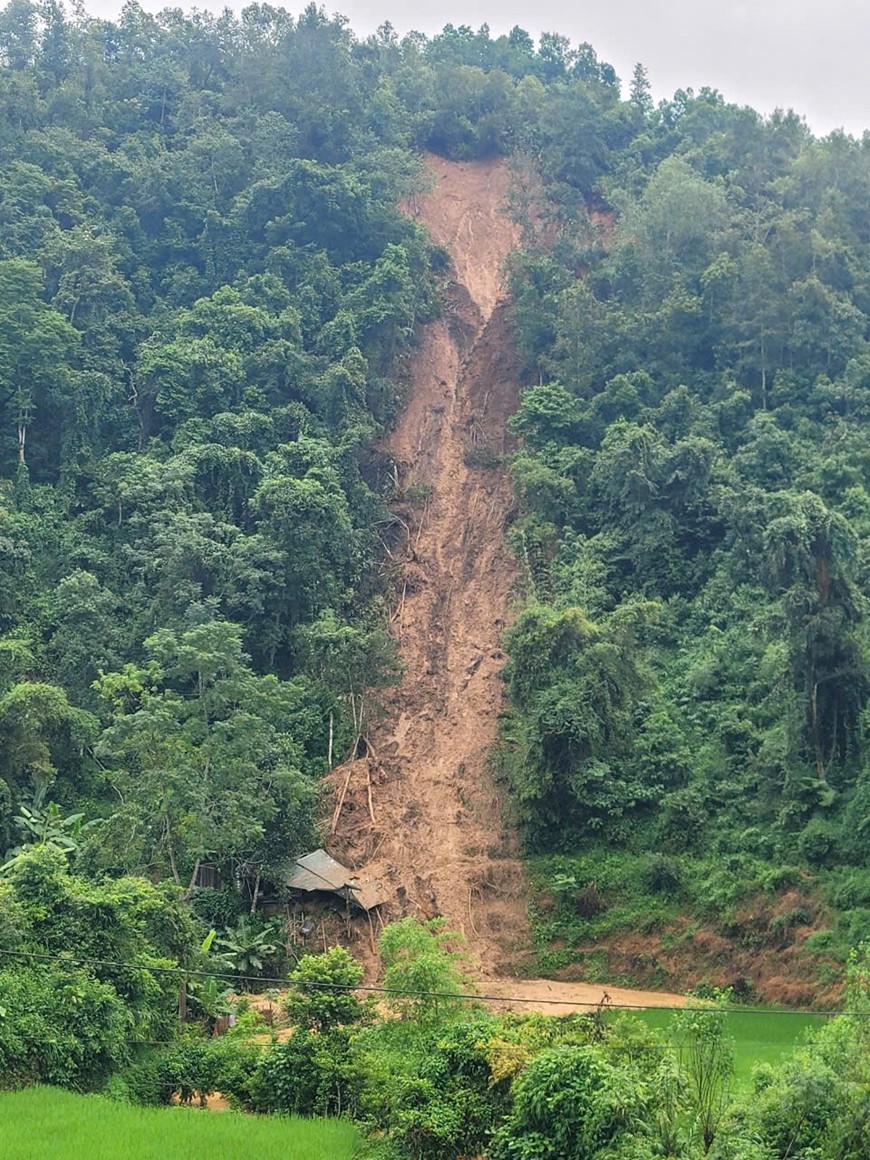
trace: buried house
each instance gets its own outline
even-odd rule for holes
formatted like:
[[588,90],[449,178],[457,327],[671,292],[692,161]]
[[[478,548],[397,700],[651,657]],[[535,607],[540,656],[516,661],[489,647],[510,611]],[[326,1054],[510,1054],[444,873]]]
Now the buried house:
[[324,849],[318,849],[297,859],[289,865],[281,883],[282,888],[292,894],[314,896],[328,894],[341,898],[349,905],[361,911],[368,912],[388,901],[388,891],[384,884],[376,879],[359,876],[333,859]]

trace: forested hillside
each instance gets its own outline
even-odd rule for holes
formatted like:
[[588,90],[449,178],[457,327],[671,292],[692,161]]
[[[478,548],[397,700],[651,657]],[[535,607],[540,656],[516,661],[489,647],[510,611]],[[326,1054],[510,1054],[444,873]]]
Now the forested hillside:
[[48,839],[88,875],[136,873],[186,886],[206,858],[231,879],[272,869],[313,841],[318,778],[354,744],[361,694],[396,681],[399,667],[388,631],[398,472],[377,442],[397,416],[418,326],[440,311],[449,257],[398,204],[426,187],[421,150],[456,159],[508,156],[513,177],[509,205],[524,239],[510,263],[515,336],[528,386],[513,424],[516,505],[509,534],[526,582],[506,641],[509,704],[499,754],[542,891],[536,925],[551,968],[580,957],[608,929],[714,913],[725,938],[791,946],[815,927],[811,949],[842,955],[870,930],[864,718],[868,684],[863,546],[870,529],[864,427],[870,369],[867,341],[870,166],[866,144],[837,134],[818,142],[793,112],[765,119],[705,89],[654,106],[640,65],[627,92],[589,45],[448,27],[438,37],[354,36],[342,18],[253,5],[239,16],[146,12],[129,3],[116,23],[15,0],[0,13],[0,477],[0,843],[13,861],[27,845]]
[[[641,65],[626,90],[588,44],[447,26],[439,36],[354,35],[342,17],[255,5],[219,16],[125,5],[116,23],[45,1],[13,0],[0,13],[0,1087],[46,1083],[152,1105],[222,1094],[242,1110],[353,1117],[381,1160],[487,1156],[492,1160],[864,1160],[869,1153],[870,811],[866,541],[870,538],[870,137],[814,139],[796,113],[762,117],[706,89],[654,105]],[[378,926],[333,900],[297,924],[279,891],[288,863],[322,841],[388,887]],[[645,1022],[607,1010],[550,1019],[522,1008],[524,980],[509,976],[476,1002],[475,979],[501,971],[549,974],[527,986],[548,1013],[569,999],[568,978],[695,990],[685,1010]],[[743,1038],[737,1074],[728,1004],[746,998],[830,1007],[845,998],[846,1010],[783,1064],[797,1033]],[[360,988],[366,968],[335,941],[364,938],[378,1003]]]
[[[265,6],[219,17],[168,10],[156,18],[130,3],[115,23],[15,0],[0,12],[0,766],[0,847],[4,854],[0,951],[12,959],[1,993],[30,1020],[21,992],[64,994],[54,1027],[28,1033],[38,1048],[61,1034],[71,1055],[57,1064],[24,1059],[14,1026],[5,1040],[7,1073],[82,1081],[77,1005],[66,993],[70,974],[110,1036],[92,1075],[110,1070],[163,1023],[176,972],[209,962],[243,974],[286,970],[289,947],[281,923],[250,914],[261,880],[273,884],[288,860],[316,844],[320,777],[351,753],[377,689],[397,680],[399,665],[387,624],[394,601],[397,467],[379,447],[405,392],[416,331],[442,309],[450,259],[401,208],[426,186],[420,150],[469,159],[534,148],[553,166],[572,164],[578,199],[589,193],[607,153],[635,133],[612,70],[555,35],[535,44],[521,29],[501,38],[448,27],[440,37],[398,39],[388,27],[364,41],[314,6],[297,16]],[[178,1008],[204,1018],[221,1010],[221,988],[183,984]],[[145,981],[119,980],[117,964],[132,955]],[[89,960],[54,971],[47,962],[65,951]],[[194,887],[203,862],[219,889]]]
[[[505,727],[505,764],[534,849],[567,855],[538,862],[548,912],[539,913],[539,933],[554,942],[553,967],[578,956],[598,971],[627,970],[671,982],[688,972],[718,974],[730,941],[736,982],[775,997],[809,997],[831,977],[829,963],[805,951],[844,953],[870,932],[870,772],[867,768],[867,589],[870,258],[870,144],[836,135],[817,142],[793,113],[764,120],[709,93],[681,94],[653,110],[639,69],[627,108],[635,126],[632,140],[600,161],[591,214],[584,213],[574,185],[543,156],[541,203],[527,212],[528,247],[514,262],[517,337],[532,383],[512,424],[523,445],[512,465],[522,513],[512,535],[526,566],[530,603],[509,633],[511,716]],[[621,955],[600,959],[609,932],[646,930],[646,946],[627,938]],[[688,915],[713,920],[717,933],[695,941]]]
[[438,310],[434,284],[445,258],[396,207],[418,182],[420,146],[468,157],[510,148],[520,124],[556,157],[572,155],[582,170],[572,177],[585,191],[597,170],[564,131],[571,124],[600,141],[628,141],[635,131],[611,69],[551,36],[538,47],[520,30],[499,39],[448,28],[441,37],[398,40],[388,27],[364,42],[313,6],[296,19],[281,10],[252,5],[240,17],[147,13],[130,3],[115,24],[15,0],[0,13],[0,221],[0,473],[3,479],[0,572],[0,842],[9,850],[81,813],[75,840],[91,870],[137,870],[187,883],[203,856],[223,867],[268,866],[312,840],[312,789],[331,752],[341,758],[356,731],[355,697],[393,677],[395,663],[385,624],[381,573],[389,471],[372,455],[373,439],[392,422],[415,324]]
[[434,311],[429,243],[395,208],[417,173],[401,109],[385,106],[383,44],[355,45],[342,25],[311,9],[298,22],[272,9],[250,9],[242,20],[150,16],[131,4],[117,25],[65,17],[60,9],[13,3],[2,13],[2,80],[0,470],[6,481],[2,498],[0,763],[3,844],[13,846],[26,817],[42,817],[47,802],[101,821],[84,854],[91,869],[142,870],[188,883],[200,857],[215,859],[227,877],[244,862],[267,866],[311,842],[314,779],[326,769],[331,727],[337,754],[348,744],[347,694],[388,677],[394,665],[379,611],[378,524],[386,515],[370,457],[371,440],[394,416],[401,363],[417,319]]

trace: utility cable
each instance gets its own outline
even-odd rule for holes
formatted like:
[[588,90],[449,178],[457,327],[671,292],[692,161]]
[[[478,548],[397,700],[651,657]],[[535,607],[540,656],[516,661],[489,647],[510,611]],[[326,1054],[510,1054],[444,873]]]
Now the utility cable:
[[[359,992],[408,997],[424,997],[482,1002],[523,1003],[557,1006],[583,1007],[593,1009],[638,1011],[657,1010],[677,1012],[709,1012],[716,1009],[706,1006],[674,1005],[651,1005],[613,1002],[602,987],[602,1000],[588,1001],[565,999],[493,995],[408,988],[393,988],[376,985],[355,985],[306,980],[300,989],[337,991],[349,993]],[[144,964],[70,955],[64,952],[56,955],[37,952],[0,949],[0,956],[41,961],[61,966],[70,964],[139,971],[190,978],[215,978],[237,983],[255,983],[261,986],[289,987],[289,979],[225,972],[198,970],[179,967],[163,967]],[[870,1019],[870,1010],[858,1011],[819,1010],[802,1008],[790,1009],[734,1006],[720,1009],[724,1014],[797,1015],[825,1018],[841,1015]]]

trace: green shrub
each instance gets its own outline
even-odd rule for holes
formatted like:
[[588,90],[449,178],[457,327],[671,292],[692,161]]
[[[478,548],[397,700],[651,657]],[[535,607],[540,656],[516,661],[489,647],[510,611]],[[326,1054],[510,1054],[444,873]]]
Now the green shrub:
[[112,1097],[134,1104],[153,1105],[168,1104],[176,1097],[186,1104],[197,1097],[202,1101],[209,1095],[218,1091],[236,1104],[243,1105],[249,1101],[251,1080],[260,1062],[262,1052],[260,1048],[229,1036],[213,1039],[191,1037],[149,1052],[138,1059],[121,1073],[111,1079],[106,1089]]
[[544,1051],[529,1062],[513,1085],[513,1108],[506,1122],[495,1135],[489,1160],[589,1160],[618,1136],[627,1122],[640,1110],[641,1102],[638,1088],[629,1075],[608,1065],[593,1047],[555,1047]]
[[804,828],[798,838],[797,847],[800,854],[811,866],[818,867],[830,866],[836,860],[839,835],[839,828],[825,818],[813,818]]
[[806,871],[798,867],[787,865],[783,866],[759,866],[758,873],[758,883],[765,892],[771,894],[781,890],[799,886],[805,884],[807,876]]
[[200,887],[195,890],[190,900],[191,909],[207,927],[218,929],[235,926],[243,908],[243,899],[241,894],[230,888],[217,889],[209,887]]
[[780,931],[789,930],[798,926],[807,925],[813,920],[810,912],[805,906],[798,906],[790,909],[774,918],[771,924],[772,931]]
[[485,1137],[484,1125],[488,1123],[484,1098],[475,1093],[462,1091],[448,1095],[438,1085],[423,1077],[402,1080],[399,1086],[389,1137],[398,1144],[404,1154],[419,1160],[446,1160],[474,1153]]
[[822,953],[836,950],[837,940],[836,932],[832,930],[826,929],[814,931],[807,939],[805,945],[808,951],[815,953]]
[[683,879],[682,869],[679,862],[675,858],[660,854],[653,854],[648,858],[643,870],[643,879],[648,889],[654,893],[671,895],[677,894],[681,891]]
[[405,1017],[433,1025],[454,1017],[467,1009],[467,1002],[455,996],[473,991],[475,985],[461,970],[466,958],[463,935],[445,929],[445,919],[438,918],[422,923],[410,917],[386,926],[380,937],[379,944],[385,968],[384,985],[395,993],[389,997],[390,1005]]
[[79,971],[61,971],[52,967],[20,967],[0,971],[0,1088],[42,1083],[85,1090],[98,1088],[113,1071],[127,1063],[132,1015],[110,984],[100,982]]
[[855,869],[842,872],[842,876],[829,885],[828,896],[832,905],[839,910],[846,910],[858,907],[870,907],[870,871],[861,869]]
[[870,907],[857,907],[843,913],[841,919],[841,925],[844,931],[844,940],[848,946],[856,946],[870,940]]
[[290,976],[291,989],[284,1007],[292,1021],[301,1028],[324,1031],[340,1025],[348,1025],[359,1022],[367,1014],[367,1007],[353,991],[362,981],[364,973],[362,965],[342,947],[337,946],[322,954],[303,956]]
[[170,1104],[173,1092],[165,1080],[161,1050],[152,1050],[144,1054],[128,1067],[110,1077],[105,1087],[105,1093],[114,1099],[126,1103],[147,1106],[156,1106]]
[[[816,1059],[803,1054],[788,1062],[773,1082],[758,1095],[754,1110],[754,1127],[775,1156],[831,1155],[822,1148],[830,1125],[836,1121],[848,1102],[845,1085],[835,1071]],[[818,1153],[810,1153],[810,1149],[819,1149]]]
[[417,1023],[400,1023],[373,1029],[354,1050],[362,1049],[361,1066],[368,1079],[363,1113],[376,1131],[384,1131],[401,1156],[427,1160],[475,1155],[483,1151],[489,1134],[503,1112],[508,1097],[504,1087],[495,1085],[488,1058],[488,1045],[500,1022],[490,1016],[477,1016],[439,1029]]
[[335,1028],[328,1032],[298,1031],[286,1041],[264,1050],[247,1087],[247,1106],[257,1112],[325,1116],[349,1114],[359,1105],[360,1093],[364,1080],[358,1061],[351,1055],[349,1034],[345,1029]]

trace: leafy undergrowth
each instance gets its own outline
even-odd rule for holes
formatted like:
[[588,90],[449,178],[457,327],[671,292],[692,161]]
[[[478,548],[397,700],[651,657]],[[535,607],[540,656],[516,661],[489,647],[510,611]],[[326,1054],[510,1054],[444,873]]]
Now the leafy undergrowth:
[[20,1091],[0,1093],[0,1122],[3,1126],[0,1153],[5,1160],[80,1160],[170,1160],[187,1160],[191,1157],[207,1156],[212,1160],[240,1160],[255,1155],[261,1160],[346,1160],[358,1154],[362,1139],[354,1126],[344,1121],[244,1116],[233,1113],[212,1114],[184,1108],[155,1109],[125,1106],[96,1096],[82,1096],[50,1087],[35,1087]]
[[870,875],[859,871],[823,871],[812,875],[797,867],[778,868],[741,856],[707,859],[619,853],[601,849],[576,856],[550,856],[533,859],[529,865],[534,895],[532,911],[539,970],[553,977],[685,991],[705,984],[732,988],[735,998],[789,1005],[832,1006],[840,999],[839,981],[849,947],[870,933]]

